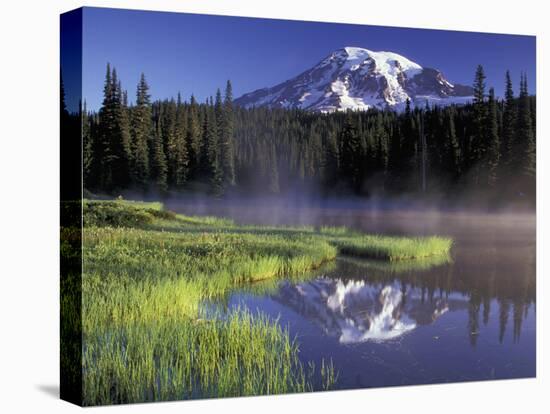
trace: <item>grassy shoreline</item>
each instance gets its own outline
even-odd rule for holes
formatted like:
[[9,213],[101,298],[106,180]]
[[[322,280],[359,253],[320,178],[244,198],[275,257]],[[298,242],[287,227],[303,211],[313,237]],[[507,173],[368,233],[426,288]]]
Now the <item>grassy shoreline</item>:
[[336,375],[331,364],[323,363],[319,370],[298,360],[298,346],[281,326],[263,316],[253,316],[243,309],[226,320],[200,320],[201,301],[221,296],[238,287],[262,280],[303,276],[327,262],[333,261],[339,253],[348,252],[391,260],[437,254],[450,249],[452,242],[444,238],[411,239],[364,235],[342,228],[239,226],[230,220],[211,217],[190,217],[163,211],[162,204],[122,201],[84,201],[83,282],[84,396],[86,405],[194,398],[299,392],[331,387]]

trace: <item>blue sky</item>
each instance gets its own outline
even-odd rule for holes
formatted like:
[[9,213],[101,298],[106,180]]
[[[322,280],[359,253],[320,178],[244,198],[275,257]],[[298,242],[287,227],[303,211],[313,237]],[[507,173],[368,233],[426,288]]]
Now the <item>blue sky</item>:
[[455,83],[472,84],[475,66],[480,63],[485,67],[488,86],[494,86],[497,94],[502,96],[505,70],[510,69],[516,89],[521,71],[527,74],[531,93],[535,92],[535,36],[526,36],[447,31],[263,19],[97,8],[85,8],[83,35],[83,93],[89,109],[98,109],[101,104],[106,63],[110,62],[116,68],[124,88],[128,90],[130,101],[134,100],[136,86],[141,72],[145,72],[153,99],[173,97],[180,91],[186,100],[192,93],[201,101],[214,94],[217,87],[223,88],[227,79],[231,79],[235,96],[284,81],[313,66],[334,50],[346,46],[354,46],[399,53],[423,66],[440,69],[448,80]]

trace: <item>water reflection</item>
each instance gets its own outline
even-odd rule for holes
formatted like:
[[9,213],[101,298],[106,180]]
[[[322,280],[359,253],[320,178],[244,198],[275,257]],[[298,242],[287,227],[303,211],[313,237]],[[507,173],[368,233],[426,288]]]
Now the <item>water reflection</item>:
[[[300,357],[305,362],[331,358],[339,372],[338,388],[350,388],[504,378],[533,377],[536,371],[536,263],[535,222],[533,215],[472,215],[460,214],[382,213],[372,214],[355,210],[337,211],[333,209],[294,215],[292,209],[286,212],[285,224],[343,225],[367,232],[407,235],[436,234],[453,237],[452,257],[441,257],[428,260],[390,263],[339,257],[333,265],[303,279],[281,282],[271,281],[269,286],[256,285],[234,293],[216,303],[219,310],[228,311],[242,305],[275,318],[296,338],[300,347]],[[229,214],[238,219],[240,213]]]
[[384,341],[394,339],[416,328],[418,324],[430,323],[449,310],[448,300],[438,300],[431,304],[423,303],[416,291],[403,292],[398,284],[386,285],[381,288],[368,285],[362,280],[344,280],[321,278],[313,281],[298,284],[284,283],[273,299],[291,308],[299,314],[313,321],[322,328],[325,333],[338,337],[340,343],[358,343],[368,341]]
[[[450,297],[460,298],[460,302],[465,302],[466,306],[460,309],[467,309],[467,324],[465,328],[472,346],[477,344],[481,324],[487,327],[490,317],[499,318],[499,330],[498,337],[499,343],[503,342],[508,324],[511,318],[512,328],[512,342],[520,341],[522,322],[529,314],[529,310],[535,308],[536,288],[535,245],[520,245],[513,248],[497,248],[481,249],[458,245],[455,249],[453,260],[442,263],[436,263],[430,267],[421,269],[411,263],[411,267],[407,269],[405,263],[401,263],[398,271],[391,265],[384,265],[379,263],[345,258],[339,260],[338,270],[329,272],[328,276],[346,275],[350,278],[366,279],[370,283],[382,286],[389,282],[400,284],[402,291],[416,292],[422,303],[426,301],[431,304],[443,300],[449,301]],[[498,307],[498,312],[492,315],[491,306]]]
[[[322,276],[306,275],[305,280],[269,281],[264,284],[256,284],[230,296],[222,298],[217,302],[217,307],[229,310],[232,304],[246,302],[250,296],[257,296],[256,301],[260,301],[259,311],[263,309],[262,298],[275,302],[316,325],[326,335],[337,338],[340,344],[392,341],[401,337],[421,326],[432,324],[449,312],[459,312],[464,315],[464,330],[471,346],[476,347],[482,326],[487,327],[491,318],[498,318],[498,342],[503,343],[508,324],[512,324],[512,342],[517,343],[520,339],[523,320],[527,318],[535,300],[535,281],[534,272],[527,271],[515,273],[511,264],[503,258],[498,259],[486,253],[481,263],[470,257],[470,261],[459,260],[464,269],[456,269],[456,261],[444,256],[427,260],[392,263],[343,257],[338,258],[337,262],[322,269]],[[534,265],[534,252],[525,258],[533,263],[522,265],[529,268]],[[484,269],[487,262],[493,263],[489,270]],[[492,313],[492,307],[498,308],[498,312]],[[476,269],[468,269],[469,262]],[[506,271],[500,271],[502,266],[506,267]]]

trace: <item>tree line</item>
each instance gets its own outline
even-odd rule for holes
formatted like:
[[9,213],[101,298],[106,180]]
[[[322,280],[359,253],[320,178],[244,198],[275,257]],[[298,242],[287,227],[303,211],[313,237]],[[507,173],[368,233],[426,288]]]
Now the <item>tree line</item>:
[[192,95],[189,103],[183,102],[180,95],[175,99],[151,102],[148,85],[143,73],[137,86],[135,105],[129,105],[127,91],[123,90],[115,68],[107,64],[102,106],[98,112],[88,112],[84,103],[82,112],[83,164],[85,188],[110,193],[128,189],[165,193],[170,190],[183,191],[190,182],[196,184],[197,188],[217,194],[222,194],[226,188],[235,184],[233,136],[233,111],[231,82],[227,82],[224,98],[218,89],[215,99],[211,98],[204,104],[199,104]]
[[154,191],[161,194],[195,192],[217,195],[232,193],[252,194],[263,193],[279,194],[292,192],[325,195],[349,193],[364,196],[383,194],[432,194],[451,195],[467,191],[495,198],[522,197],[533,200],[535,195],[536,99],[528,94],[527,77],[522,75],[517,96],[514,91],[509,71],[505,75],[505,96],[498,100],[492,87],[487,90],[483,68],[479,65],[475,73],[473,101],[465,106],[407,105],[401,114],[390,109],[340,112],[327,114],[313,113],[296,109],[242,108],[233,105],[231,81],[227,82],[223,95],[219,89],[214,96],[201,103],[192,96],[189,101],[183,101],[179,92],[176,99],[151,101],[147,82],[143,73],[136,88],[135,103],[129,104],[127,91],[123,89],[115,68],[107,64],[102,105],[98,112],[88,111],[85,104],[81,108],[83,147],[84,185],[90,191],[112,194],[126,190]]

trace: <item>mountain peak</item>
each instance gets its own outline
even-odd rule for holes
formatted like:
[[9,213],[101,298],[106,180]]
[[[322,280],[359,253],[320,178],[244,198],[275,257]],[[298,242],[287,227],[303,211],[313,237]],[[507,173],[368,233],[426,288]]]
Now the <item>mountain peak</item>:
[[404,108],[406,100],[410,99],[412,105],[429,103],[443,105],[454,103],[462,103],[471,100],[472,90],[469,86],[454,85],[447,81],[439,70],[425,68],[403,56],[393,52],[371,50],[353,46],[346,46],[331,53],[310,69],[297,76],[271,88],[265,88],[246,94],[235,100],[236,104],[246,107],[263,106],[289,108],[298,108],[320,112],[330,112],[349,109],[356,110],[367,110],[374,107],[380,109],[389,107],[399,110]]

